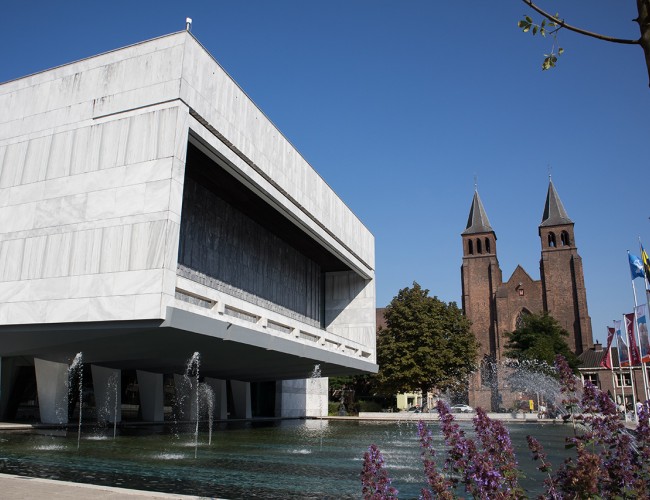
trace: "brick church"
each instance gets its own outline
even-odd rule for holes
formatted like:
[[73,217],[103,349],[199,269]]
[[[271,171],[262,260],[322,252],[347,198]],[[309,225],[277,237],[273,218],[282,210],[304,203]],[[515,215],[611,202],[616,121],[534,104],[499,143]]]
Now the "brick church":
[[496,237],[477,191],[474,193],[466,229],[462,232],[463,258],[461,269],[463,311],[472,323],[472,329],[480,344],[481,368],[472,378],[468,393],[470,405],[494,411],[503,408],[511,408],[520,394],[510,393],[504,386],[504,371],[501,367],[507,340],[504,333],[514,331],[524,314],[547,312],[569,333],[568,344],[578,355],[593,345],[591,322],[588,312],[582,262],[577,250],[574,234],[574,224],[567,214],[553,184],[550,180],[539,232],[541,245],[540,280],[534,280],[521,266],[517,266],[510,278],[504,283],[497,255]]

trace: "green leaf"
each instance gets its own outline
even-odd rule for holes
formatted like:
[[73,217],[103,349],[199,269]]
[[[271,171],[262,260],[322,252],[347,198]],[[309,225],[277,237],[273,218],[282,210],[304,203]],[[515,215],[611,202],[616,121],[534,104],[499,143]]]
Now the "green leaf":
[[552,54],[545,54],[545,58],[542,65],[542,70],[547,70],[553,67],[555,67],[557,60],[557,58],[554,53],[550,53]]
[[533,22],[532,18],[528,17],[530,16],[525,16],[525,20],[530,24],[534,23]]
[[558,56],[561,56],[563,54],[564,50],[564,49],[560,47],[558,50]]
[[538,31],[538,26],[535,25],[533,28],[533,35],[536,35]]

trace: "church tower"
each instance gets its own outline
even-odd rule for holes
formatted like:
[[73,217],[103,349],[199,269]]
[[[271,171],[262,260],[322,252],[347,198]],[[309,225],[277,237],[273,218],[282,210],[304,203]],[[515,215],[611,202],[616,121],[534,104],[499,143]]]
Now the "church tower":
[[[477,191],[475,190],[466,228],[462,234],[463,250],[463,259],[461,268],[462,290],[462,307],[466,316],[472,323],[472,330],[480,345],[480,359],[482,367],[493,365],[496,360],[500,358],[501,342],[496,326],[495,294],[502,281],[502,276],[497,257],[496,236],[491,226]],[[470,404],[487,408],[495,406],[494,398],[495,394],[490,375],[483,369],[473,376],[470,382],[469,395]]]
[[593,344],[591,321],[588,313],[582,261],[577,251],[574,233],[574,224],[567,214],[551,180],[549,180],[548,192],[539,231],[541,246],[540,274],[542,283],[544,310],[554,317],[569,334],[568,345],[576,354],[580,354]]
[[472,331],[480,345],[478,364],[480,369],[469,379],[468,400],[470,405],[495,411],[514,407],[522,394],[509,388],[507,367],[503,362],[508,340],[507,333],[515,330],[526,314],[549,313],[569,334],[568,345],[577,355],[593,346],[591,323],[588,313],[582,262],[576,248],[573,221],[569,218],[552,182],[549,183],[544,212],[538,229],[541,242],[540,280],[533,279],[521,266],[517,266],[510,277],[504,282],[497,257],[496,238],[477,191],[474,194],[466,227],[462,233],[463,255],[461,270],[463,312],[472,324]]

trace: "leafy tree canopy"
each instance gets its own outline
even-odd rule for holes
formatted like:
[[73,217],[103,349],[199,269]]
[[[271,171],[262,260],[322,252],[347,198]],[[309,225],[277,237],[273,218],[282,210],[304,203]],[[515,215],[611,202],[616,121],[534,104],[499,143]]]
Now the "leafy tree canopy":
[[577,357],[571,350],[566,341],[569,335],[554,318],[546,313],[540,314],[527,314],[523,316],[520,326],[514,331],[506,334],[509,340],[506,346],[506,356],[521,361],[529,361],[546,362],[548,366],[553,366],[556,355],[561,354],[565,358],[575,373],[579,364]]
[[474,370],[478,351],[478,344],[470,329],[470,323],[454,302],[448,304],[428,295],[429,291],[421,288],[419,284],[414,282],[412,288],[403,288],[393,299],[385,311],[386,328],[379,330],[377,344],[379,371],[377,378],[380,385],[385,391],[400,392],[421,391],[425,394],[434,387],[441,390],[458,389],[466,385],[469,374]]

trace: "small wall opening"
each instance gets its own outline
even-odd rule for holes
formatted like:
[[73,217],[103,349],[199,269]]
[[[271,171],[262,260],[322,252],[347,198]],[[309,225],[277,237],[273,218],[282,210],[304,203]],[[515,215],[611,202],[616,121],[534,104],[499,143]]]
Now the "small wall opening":
[[556,237],[554,233],[553,232],[549,232],[548,237],[548,246],[552,248],[555,248],[556,246]]
[[571,244],[570,241],[569,235],[567,231],[562,231],[561,236],[561,242],[562,246],[568,246]]

